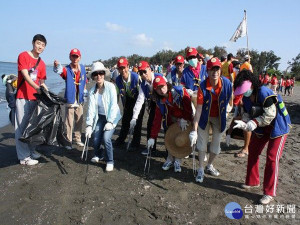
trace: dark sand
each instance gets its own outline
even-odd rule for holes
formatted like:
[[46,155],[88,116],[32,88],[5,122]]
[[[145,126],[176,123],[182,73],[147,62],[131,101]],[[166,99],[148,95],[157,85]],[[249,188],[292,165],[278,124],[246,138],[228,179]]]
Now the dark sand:
[[[218,177],[206,176],[202,184],[196,183],[192,172],[192,159],[183,159],[182,172],[174,174],[173,170],[167,171],[162,171],[161,167],[164,161],[164,142],[162,133],[158,142],[159,154],[152,158],[150,173],[145,175],[143,174],[145,159],[139,152],[127,152],[123,149],[115,149],[115,170],[109,173],[105,172],[105,163],[89,164],[88,173],[86,173],[87,164],[80,160],[82,148],[67,151],[62,148],[47,146],[39,146],[38,150],[42,155],[39,165],[30,167],[19,165],[15,150],[13,126],[7,126],[0,129],[0,203],[0,224],[99,224],[209,224],[300,224],[299,217],[299,189],[300,180],[299,159],[300,137],[300,88],[296,87],[294,97],[283,97],[292,119],[293,129],[288,137],[280,163],[277,196],[273,202],[274,206],[281,204],[285,206],[292,204],[296,204],[296,219],[282,219],[257,218],[255,213],[250,214],[250,219],[231,220],[224,215],[225,205],[230,202],[237,202],[242,206],[243,210],[246,205],[255,207],[256,202],[262,195],[262,187],[252,191],[246,191],[240,188],[245,178],[247,158],[239,159],[233,156],[242,146],[242,142],[233,140],[230,147],[225,146],[225,135],[222,144],[222,152],[216,160],[214,165],[222,174]],[[261,157],[261,179],[263,176],[263,170],[265,162],[265,153]],[[146,129],[144,124],[143,130],[142,145],[146,144]],[[93,151],[89,151],[89,162]],[[119,125],[115,134],[118,134],[120,128]],[[146,116],[143,123],[146,124]],[[116,135],[112,138],[116,140]]]

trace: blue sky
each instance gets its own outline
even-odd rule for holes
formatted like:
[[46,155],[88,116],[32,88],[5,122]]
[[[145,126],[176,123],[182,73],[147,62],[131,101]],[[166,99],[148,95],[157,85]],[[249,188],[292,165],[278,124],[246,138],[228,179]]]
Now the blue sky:
[[89,64],[94,60],[101,59],[107,59],[114,56],[137,54],[145,56],[150,56],[163,49],[179,50],[189,46],[196,46],[200,45],[207,49],[216,46],[226,46],[228,52],[235,54],[237,49],[246,47],[246,38],[241,38],[236,43],[228,42],[243,17],[243,10],[247,9],[249,42],[250,49],[255,49],[259,51],[267,51],[272,50],[282,58],[280,69],[285,70],[287,66],[287,62],[300,53],[300,19],[299,15],[300,1],[258,0],[212,0],[208,1],[200,0],[191,0],[187,1],[171,0],[126,1],[116,0],[97,1],[93,0],[37,1],[10,0],[1,2],[0,39],[0,61],[10,61],[15,62],[19,53],[32,48],[31,41],[33,36],[39,32],[47,38],[48,44],[44,52],[41,56],[48,65],[56,59],[64,63],[69,63],[68,54],[72,48],[79,48],[82,54],[82,63]]

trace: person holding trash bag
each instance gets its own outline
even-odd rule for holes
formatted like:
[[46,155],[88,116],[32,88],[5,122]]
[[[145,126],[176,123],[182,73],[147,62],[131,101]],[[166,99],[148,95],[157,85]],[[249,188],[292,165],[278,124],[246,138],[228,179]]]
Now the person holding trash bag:
[[[167,82],[163,77],[157,77],[154,79],[153,84],[154,95],[156,98],[156,103],[155,116],[152,125],[150,137],[148,141],[148,149],[153,147],[161,127],[162,121],[165,132],[167,131],[168,127],[174,123],[178,122],[182,130],[186,130],[189,125],[188,121],[192,122],[193,116],[191,99],[186,89],[182,86],[173,86]],[[168,170],[172,167],[174,161],[174,172],[181,172],[181,168],[180,166],[181,162],[180,158],[175,158],[169,151],[168,156],[166,161],[161,168],[164,170]]]
[[16,96],[15,129],[15,138],[17,155],[21,165],[34,165],[38,164],[38,159],[41,155],[35,151],[35,146],[28,143],[24,143],[19,140],[28,124],[30,118],[37,104],[36,97],[33,95],[36,93],[41,93],[40,88],[42,85],[46,90],[47,88],[44,82],[46,79],[46,68],[45,63],[41,60],[40,55],[44,50],[46,46],[47,42],[45,36],[38,34],[33,37],[32,43],[33,47],[31,51],[25,51],[19,54],[18,59],[18,83]]
[[[113,148],[111,138],[114,132],[118,122],[121,118],[120,110],[117,101],[117,92],[114,84],[105,80],[110,80],[110,73],[108,69],[100,62],[95,62],[92,66],[91,73],[91,79],[95,81],[96,85],[90,90],[89,95],[89,99],[87,116],[86,123],[86,137],[90,139],[93,132],[94,134],[94,151],[95,156],[90,160],[95,163],[99,162],[103,155],[105,158],[107,163],[106,166],[106,171],[113,171],[114,167],[113,152]],[[105,155],[102,149],[100,149],[100,146],[103,141],[106,154]]]

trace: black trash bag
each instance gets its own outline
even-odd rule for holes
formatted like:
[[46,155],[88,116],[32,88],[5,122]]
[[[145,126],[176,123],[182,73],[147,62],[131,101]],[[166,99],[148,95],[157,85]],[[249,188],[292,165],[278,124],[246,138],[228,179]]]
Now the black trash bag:
[[58,96],[48,91],[41,87],[41,94],[34,94],[37,99],[38,103],[34,111],[31,116],[28,124],[22,136],[19,140],[23,142],[28,143],[35,145],[47,144],[57,146],[71,146],[71,144],[68,140],[65,125],[62,120],[62,115],[61,106],[66,102],[65,99]]

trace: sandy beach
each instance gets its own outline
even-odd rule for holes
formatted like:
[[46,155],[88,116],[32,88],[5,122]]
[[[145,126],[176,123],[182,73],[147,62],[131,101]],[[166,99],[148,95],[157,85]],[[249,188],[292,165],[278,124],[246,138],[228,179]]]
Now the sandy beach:
[[[105,172],[105,163],[91,164],[92,150],[88,156],[88,165],[80,159],[82,148],[78,147],[72,151],[68,151],[62,148],[50,146],[38,146],[38,151],[43,155],[38,166],[23,166],[19,165],[16,154],[13,127],[9,125],[0,129],[0,222],[5,225],[16,224],[111,224],[211,224],[300,224],[299,205],[300,194],[298,190],[300,182],[299,158],[300,140],[300,87],[295,87],[294,96],[283,98],[290,114],[293,126],[290,134],[287,139],[282,157],[280,161],[277,195],[272,205],[296,205],[295,218],[280,218],[280,215],[289,215],[278,213],[278,219],[272,218],[257,218],[255,213],[249,214],[251,218],[243,218],[239,220],[231,220],[225,216],[224,209],[229,202],[237,202],[243,208],[250,205],[254,208],[262,194],[262,186],[256,190],[247,191],[240,188],[245,179],[247,162],[246,158],[235,158],[233,154],[241,149],[243,143],[233,139],[230,147],[225,146],[225,134],[222,140],[222,152],[216,160],[214,165],[222,174],[218,177],[206,176],[202,184],[196,183],[193,175],[192,164],[192,158],[182,160],[182,172],[175,174],[173,170],[163,171],[161,167],[164,161],[165,151],[163,133],[160,133],[158,143],[159,154],[152,156],[150,173],[144,174],[145,157],[138,152],[126,152],[125,148],[114,149],[115,170],[109,173]],[[146,146],[146,125],[147,119],[145,115],[143,128],[142,144]],[[260,165],[261,183],[265,162],[265,152],[260,158]],[[112,139],[116,139],[120,127],[119,125]]]

